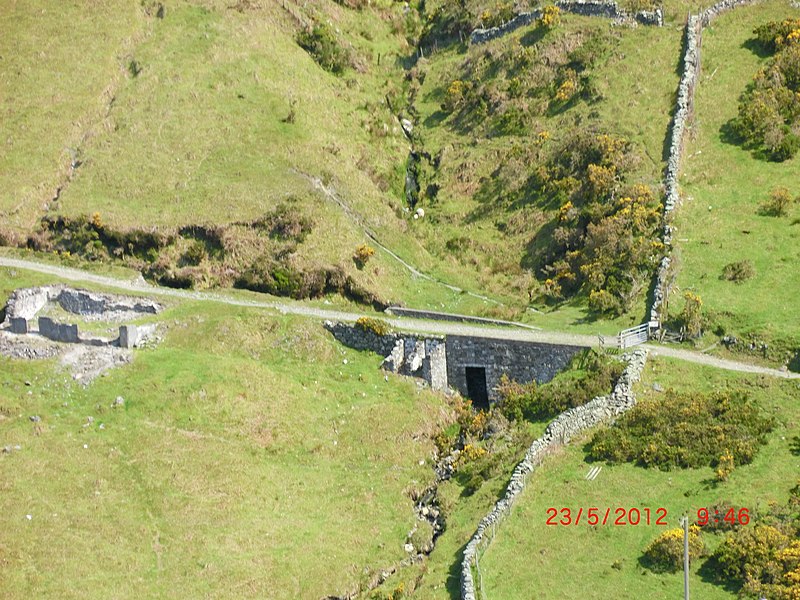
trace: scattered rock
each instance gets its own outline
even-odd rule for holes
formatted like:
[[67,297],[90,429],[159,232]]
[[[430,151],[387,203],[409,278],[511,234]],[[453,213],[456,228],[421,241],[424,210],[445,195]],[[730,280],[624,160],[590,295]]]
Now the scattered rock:
[[652,386],[653,391],[658,392],[664,392],[664,389],[658,382],[654,382]]
[[30,421],[35,422],[40,422],[41,420],[40,416],[36,415],[33,415],[29,417]]

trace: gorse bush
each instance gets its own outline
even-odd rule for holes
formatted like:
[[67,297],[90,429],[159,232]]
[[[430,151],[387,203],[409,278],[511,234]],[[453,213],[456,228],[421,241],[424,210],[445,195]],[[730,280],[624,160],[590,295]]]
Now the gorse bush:
[[688,291],[684,293],[684,307],[678,318],[682,332],[686,334],[689,338],[695,338],[700,336],[702,332],[703,322],[702,308],[703,304],[702,298],[698,294]]
[[648,186],[624,184],[626,175],[636,161],[626,140],[606,134],[581,131],[575,133],[542,165],[534,169],[527,182],[529,192],[538,195],[542,202],[560,207],[552,232],[552,243],[542,245],[534,257],[540,277],[545,280],[544,296],[557,299],[570,297],[582,292],[588,295],[591,310],[597,313],[617,315],[627,311],[643,288],[651,279],[663,251],[659,236],[662,219],[659,200]]
[[782,217],[788,215],[788,210],[792,202],[792,198],[788,189],[784,187],[776,187],[771,192],[769,198],[765,203],[761,205],[759,212],[763,215],[768,216]]
[[[647,565],[653,570],[659,572],[676,572],[683,567],[684,532],[682,528],[674,528],[661,533],[647,548],[644,553]],[[700,528],[693,525],[689,527],[689,555],[690,561],[700,558],[705,552],[705,547],[700,535]]]
[[761,151],[771,160],[782,161],[792,158],[800,148],[800,20],[789,20],[768,23],[755,30],[759,43],[768,50],[777,53],[770,63],[756,74],[752,84],[740,99],[738,117],[732,121],[733,129],[745,142],[748,147]]
[[756,273],[754,264],[749,260],[745,260],[726,264],[723,269],[722,278],[726,280],[741,283],[753,277]]
[[712,394],[679,394],[671,390],[657,399],[645,399],[617,420],[614,426],[596,432],[586,449],[592,459],[614,462],[634,462],[643,466],[668,470],[674,468],[695,468],[719,465],[720,457],[730,454],[735,465],[748,464],[753,460],[760,446],[766,443],[766,434],[773,428],[773,421],[762,413],[756,404],[741,393],[719,392]]
[[791,530],[787,532],[785,527],[759,523],[751,527],[740,528],[736,533],[729,534],[716,550],[713,557],[718,566],[719,573],[728,580],[741,584],[744,591],[757,597],[780,598],[793,598],[788,594],[793,587],[797,591],[797,570],[800,563],[800,540],[794,539]]
[[375,253],[375,249],[370,246],[366,244],[360,244],[354,251],[353,259],[359,267],[365,266],[370,259]]
[[296,40],[299,46],[308,52],[315,61],[324,69],[337,75],[341,75],[350,66],[352,58],[350,53],[337,38],[333,29],[324,23],[316,23],[311,28],[303,30],[297,34]]
[[[800,592],[800,483],[790,490],[790,498],[786,505],[770,504],[766,513],[755,514],[754,521],[742,526],[734,526],[707,562],[708,571],[714,575],[720,584],[740,586],[739,596],[747,598],[767,598],[779,600],[794,600]],[[719,508],[719,514],[727,514],[727,507],[723,505]],[[712,528],[712,521],[702,529]]]
[[789,45],[800,42],[800,19],[786,19],[782,21],[772,21],[758,27],[753,31],[759,43],[763,48],[773,53]]
[[372,332],[376,335],[381,336],[388,335],[391,331],[391,326],[385,321],[381,319],[369,317],[360,317],[356,322],[356,327],[364,331]]

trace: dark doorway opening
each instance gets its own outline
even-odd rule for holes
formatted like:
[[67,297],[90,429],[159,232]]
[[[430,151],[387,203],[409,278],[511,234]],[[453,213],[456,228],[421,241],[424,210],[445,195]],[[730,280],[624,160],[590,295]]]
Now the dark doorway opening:
[[472,401],[473,406],[477,409],[484,410],[489,410],[489,402],[486,379],[486,369],[483,367],[466,367],[465,372],[468,396]]

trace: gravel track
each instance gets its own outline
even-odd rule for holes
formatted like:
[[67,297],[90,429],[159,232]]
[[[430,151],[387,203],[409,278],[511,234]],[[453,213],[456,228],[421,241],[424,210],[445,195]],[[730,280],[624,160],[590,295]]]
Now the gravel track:
[[[216,302],[236,306],[270,309],[280,313],[298,315],[323,320],[354,322],[364,314],[308,307],[296,302],[242,300],[230,297],[224,294],[173,289],[150,285],[141,279],[127,280],[91,273],[78,269],[54,265],[28,260],[0,256],[0,266],[38,272],[75,282],[89,282],[113,288],[156,296],[172,297],[187,300]],[[386,320],[399,330],[438,335],[459,335],[593,347],[598,346],[598,337],[590,335],[552,331],[535,331],[502,327],[478,326],[458,323],[407,318],[386,317]],[[673,347],[645,344],[652,356],[663,356],[732,371],[761,374],[783,378],[800,379],[800,374],[711,356],[697,352]]]

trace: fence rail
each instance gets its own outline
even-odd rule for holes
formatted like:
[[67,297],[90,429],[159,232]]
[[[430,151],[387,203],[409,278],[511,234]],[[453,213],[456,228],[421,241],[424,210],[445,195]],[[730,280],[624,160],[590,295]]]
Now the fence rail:
[[599,343],[601,348],[613,348],[623,350],[647,342],[650,336],[652,330],[657,328],[657,323],[647,323],[623,330],[613,337],[607,337],[599,334]]

